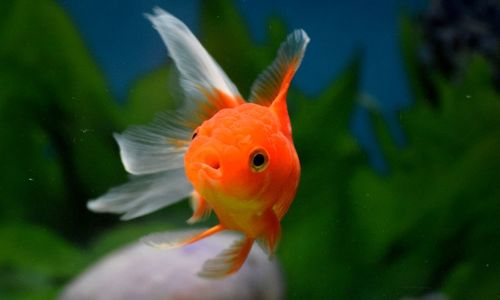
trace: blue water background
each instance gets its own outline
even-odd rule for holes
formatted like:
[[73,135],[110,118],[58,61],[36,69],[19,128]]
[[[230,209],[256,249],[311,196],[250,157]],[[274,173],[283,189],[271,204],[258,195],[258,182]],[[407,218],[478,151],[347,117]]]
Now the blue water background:
[[[270,16],[279,16],[285,21],[290,30],[298,28],[306,29],[312,40],[300,70],[293,83],[311,97],[319,94],[339,73],[356,50],[362,49],[364,56],[361,83],[361,90],[378,101],[397,144],[404,145],[404,136],[398,125],[397,112],[411,103],[410,95],[401,57],[398,30],[398,17],[403,10],[415,11],[425,6],[425,1],[398,1],[394,0],[380,1],[347,0],[339,1],[251,1],[237,0],[236,4],[248,25],[253,39],[259,42],[264,42],[265,28]],[[123,1],[73,0],[59,0],[60,4],[65,8],[74,20],[91,52],[107,78],[111,91],[119,101],[124,102],[132,81],[156,68],[165,61],[167,53],[160,39],[142,13],[151,11],[154,6],[159,6],[167,10],[185,22],[196,35],[199,31],[198,21],[200,2],[193,0],[173,1],[133,0]],[[384,172],[387,168],[368,121],[367,111],[359,109],[353,115],[352,129],[359,142],[367,151],[370,160],[375,169]],[[245,95],[248,91],[240,91]]]

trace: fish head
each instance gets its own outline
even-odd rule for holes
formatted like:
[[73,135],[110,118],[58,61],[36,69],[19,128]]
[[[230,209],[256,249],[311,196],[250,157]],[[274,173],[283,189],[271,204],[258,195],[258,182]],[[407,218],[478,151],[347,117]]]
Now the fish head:
[[228,204],[227,201],[242,205],[251,203],[260,209],[271,206],[277,200],[287,187],[296,187],[300,170],[300,164],[292,140],[281,129],[280,121],[274,112],[268,107],[251,103],[247,103],[234,108],[222,109],[196,129],[193,135],[193,139],[185,155],[185,163],[186,175],[194,187],[214,208],[223,203]]

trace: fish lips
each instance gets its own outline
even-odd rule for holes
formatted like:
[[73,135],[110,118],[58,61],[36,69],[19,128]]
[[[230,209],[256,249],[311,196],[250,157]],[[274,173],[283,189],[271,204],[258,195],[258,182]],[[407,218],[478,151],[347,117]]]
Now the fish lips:
[[212,189],[218,187],[223,176],[220,153],[211,143],[206,143],[190,149],[188,155],[185,166],[191,176],[190,181],[200,193],[203,190]]
[[204,163],[198,162],[194,162],[189,165],[189,168],[197,173],[197,180],[199,185],[206,187],[211,187],[215,186],[219,182],[223,175],[222,171],[220,167],[214,168],[215,166]]

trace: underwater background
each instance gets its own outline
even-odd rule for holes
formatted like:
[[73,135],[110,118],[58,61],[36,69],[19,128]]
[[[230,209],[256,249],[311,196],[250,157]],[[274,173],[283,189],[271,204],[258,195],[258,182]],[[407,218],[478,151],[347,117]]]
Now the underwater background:
[[104,255],[151,232],[185,227],[191,210],[185,201],[153,214],[123,223],[116,215],[94,214],[86,209],[86,201],[127,180],[111,133],[124,130],[128,125],[149,122],[157,112],[177,107],[181,100],[169,91],[177,78],[161,40],[142,14],[158,5],[185,21],[245,96],[257,75],[273,60],[280,43],[295,28],[305,28],[312,40],[288,97],[295,143],[303,168],[298,194],[282,224],[284,233],[276,255],[285,278],[285,299],[408,299],[430,295],[444,299],[497,299],[500,295],[500,4],[496,0],[386,1],[219,1],[137,1],[5,0],[0,2],[0,154],[2,158],[0,181],[0,299],[54,299],[68,283]]

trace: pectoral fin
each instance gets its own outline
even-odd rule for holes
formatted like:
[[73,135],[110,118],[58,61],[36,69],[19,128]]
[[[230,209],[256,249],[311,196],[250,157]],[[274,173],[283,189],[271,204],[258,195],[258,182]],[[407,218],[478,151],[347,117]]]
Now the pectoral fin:
[[271,210],[266,214],[266,218],[267,224],[266,230],[257,240],[258,244],[263,250],[266,253],[271,257],[272,257],[276,249],[280,239],[281,235],[281,226],[279,221],[275,213]]
[[161,249],[170,249],[179,247],[190,244],[209,236],[221,231],[225,229],[223,226],[219,224],[209,229],[205,230],[174,231],[170,231],[161,233],[154,233],[146,236],[141,239],[143,242],[153,247]]
[[205,262],[202,269],[198,274],[199,276],[209,278],[219,278],[224,277],[233,273],[239,270],[245,261],[250,251],[253,244],[253,238],[245,237],[240,240],[235,241],[230,247],[224,250],[214,258],[209,260]]
[[191,205],[193,209],[193,214],[187,221],[188,224],[193,224],[197,222],[201,221],[209,217],[212,210],[210,206],[206,201],[198,192],[194,191],[193,192],[191,198]]

